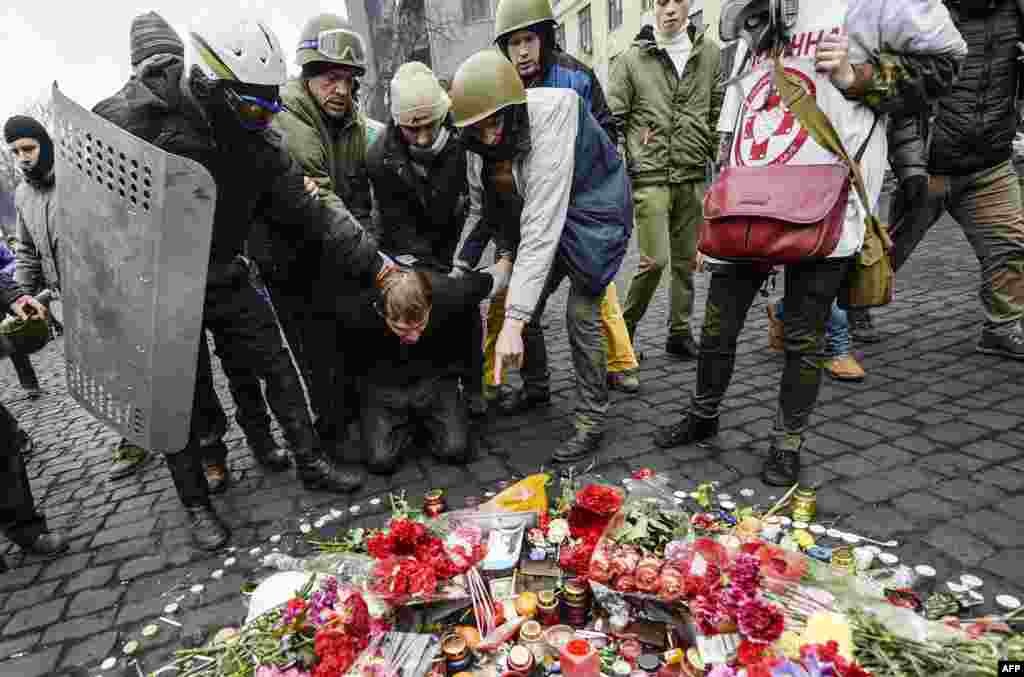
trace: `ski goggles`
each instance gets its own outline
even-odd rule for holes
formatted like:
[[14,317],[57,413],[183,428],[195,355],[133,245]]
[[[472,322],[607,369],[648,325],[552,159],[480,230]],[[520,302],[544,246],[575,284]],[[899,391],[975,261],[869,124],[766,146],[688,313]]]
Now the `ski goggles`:
[[275,115],[281,111],[283,107],[280,100],[269,100],[261,97],[246,95],[241,95],[228,87],[225,91],[226,99],[242,126],[248,129],[255,130],[267,128],[271,123]]
[[365,68],[366,62],[366,55],[363,48],[362,39],[355,33],[346,29],[331,29],[320,32],[315,39],[300,41],[298,49],[312,49],[330,60],[349,63]]

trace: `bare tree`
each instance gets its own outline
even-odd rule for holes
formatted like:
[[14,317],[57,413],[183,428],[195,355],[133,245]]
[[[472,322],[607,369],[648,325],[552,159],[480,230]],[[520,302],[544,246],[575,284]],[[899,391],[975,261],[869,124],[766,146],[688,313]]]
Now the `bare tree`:
[[387,99],[391,79],[399,66],[409,61],[420,61],[432,67],[432,45],[453,43],[460,38],[460,21],[457,15],[426,0],[384,0],[386,6],[380,12],[369,14],[370,30],[377,75],[377,81],[366,90],[367,111],[370,116],[380,120],[387,120],[390,116]]

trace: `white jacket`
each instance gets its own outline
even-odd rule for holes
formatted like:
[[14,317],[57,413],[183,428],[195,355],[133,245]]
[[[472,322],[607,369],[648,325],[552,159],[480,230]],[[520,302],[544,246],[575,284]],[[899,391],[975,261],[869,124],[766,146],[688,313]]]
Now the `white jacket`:
[[[868,138],[876,114],[862,102],[848,100],[831,82],[828,75],[816,71],[814,61],[817,45],[825,34],[846,30],[850,37],[850,63],[877,63],[881,51],[927,54],[966,53],[966,46],[941,0],[816,0],[800,3],[800,13],[790,46],[783,61],[787,71],[800,77],[808,90],[814,92],[818,106],[828,116],[851,156],[855,155]],[[817,144],[780,105],[773,106],[765,100],[771,90],[773,62],[760,54],[728,87],[718,127],[719,132],[734,132],[730,163],[754,167],[776,164],[803,165],[834,164],[840,162],[837,157]],[[876,208],[884,179],[887,153],[885,118],[879,120],[863,155],[861,167],[872,211]],[[855,192],[851,190],[842,237],[831,257],[848,257],[858,252],[863,245],[865,212]]]
[[[527,100],[531,137],[531,150],[517,157],[513,163],[513,173],[517,189],[524,202],[520,223],[520,238],[506,302],[506,317],[529,322],[542,293],[557,252],[570,202],[574,174],[575,150],[579,121],[580,98],[573,90],[553,88],[527,89]],[[467,168],[470,204],[463,235],[472,233],[483,216],[482,157],[467,150]]]

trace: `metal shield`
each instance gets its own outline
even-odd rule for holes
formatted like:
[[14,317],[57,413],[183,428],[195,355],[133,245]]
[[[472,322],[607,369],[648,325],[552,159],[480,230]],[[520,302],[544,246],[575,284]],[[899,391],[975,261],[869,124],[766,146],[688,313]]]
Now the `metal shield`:
[[217,186],[207,170],[193,161],[167,153],[95,115],[62,94],[54,84],[53,93],[57,183],[56,191],[68,390],[83,407],[140,446],[157,451],[175,451],[185,447],[188,439]]

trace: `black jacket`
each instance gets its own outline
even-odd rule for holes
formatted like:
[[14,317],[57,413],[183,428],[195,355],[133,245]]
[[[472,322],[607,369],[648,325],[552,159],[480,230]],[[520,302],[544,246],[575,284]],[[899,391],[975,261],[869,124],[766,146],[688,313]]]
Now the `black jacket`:
[[954,84],[951,95],[938,100],[933,125],[929,166],[931,173],[943,175],[969,173],[989,168],[1010,159],[1016,127],[1015,99],[1017,94],[1019,71],[1017,42],[1022,40],[1021,17],[1015,0],[996,0],[996,9],[982,14],[970,14],[961,10],[958,3],[946,0],[955,23],[968,45],[968,54],[958,81]]
[[490,275],[472,272],[458,278],[428,271],[433,287],[433,304],[426,329],[415,344],[403,345],[374,307],[380,299],[380,292],[375,289],[365,290],[356,297],[337,296],[335,312],[340,329],[339,337],[346,345],[340,348],[350,358],[348,362],[355,376],[371,387],[405,387],[423,379],[465,374],[474,350],[480,351],[479,334],[471,331],[469,322],[480,322],[479,303],[489,294],[493,281]]
[[385,133],[378,137],[369,150],[367,158],[368,172],[379,212],[377,233],[380,249],[393,256],[412,254],[425,265],[443,269],[450,267],[461,235],[468,208],[468,189],[465,150],[452,129],[447,143],[428,169],[427,178],[422,178],[414,168],[408,149],[396,124],[391,120]]
[[155,63],[131,80],[114,96],[96,105],[94,112],[129,132],[168,152],[194,160],[210,172],[217,185],[217,193],[210,258],[212,283],[218,269],[230,266],[236,255],[242,253],[256,212],[266,209],[275,222],[293,229],[298,239],[323,243],[324,262],[340,274],[372,280],[381,267],[375,243],[338,199],[316,199],[305,192],[302,171],[285,149],[279,135],[271,130],[258,133],[239,133],[230,139],[216,138],[183,72],[184,66],[180,59],[170,57]]

